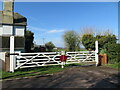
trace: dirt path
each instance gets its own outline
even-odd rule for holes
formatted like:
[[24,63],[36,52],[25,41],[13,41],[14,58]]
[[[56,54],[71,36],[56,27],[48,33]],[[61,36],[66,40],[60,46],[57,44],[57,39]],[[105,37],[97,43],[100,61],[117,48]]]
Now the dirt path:
[[120,85],[119,83],[120,79],[120,74],[119,74],[117,69],[110,68],[101,66],[102,67],[89,66],[91,67],[69,67],[68,69],[58,73],[56,73],[52,76],[46,77],[41,77],[25,79],[17,80],[7,81],[3,81],[3,88],[118,88]]

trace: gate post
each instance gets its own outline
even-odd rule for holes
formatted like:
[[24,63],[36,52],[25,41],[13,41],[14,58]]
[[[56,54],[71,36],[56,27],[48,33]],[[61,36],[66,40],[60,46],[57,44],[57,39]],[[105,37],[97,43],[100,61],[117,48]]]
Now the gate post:
[[98,41],[95,41],[95,57],[96,65],[97,67],[99,63],[99,59],[98,50]]
[[[10,36],[10,54],[14,53],[14,36]],[[15,59],[14,61],[14,55],[10,55],[10,72],[14,72],[14,63]]]
[[[65,52],[63,51],[61,51],[61,57],[60,55],[61,64],[61,68],[64,68],[65,63],[64,58]],[[63,55],[63,56],[62,57],[62,55]]]

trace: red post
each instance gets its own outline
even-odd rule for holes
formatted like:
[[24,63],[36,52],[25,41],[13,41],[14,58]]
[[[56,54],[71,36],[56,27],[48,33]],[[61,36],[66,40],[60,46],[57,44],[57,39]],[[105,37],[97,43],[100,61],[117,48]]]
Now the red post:
[[63,62],[67,60],[67,57],[65,55],[61,55],[60,57],[60,61]]

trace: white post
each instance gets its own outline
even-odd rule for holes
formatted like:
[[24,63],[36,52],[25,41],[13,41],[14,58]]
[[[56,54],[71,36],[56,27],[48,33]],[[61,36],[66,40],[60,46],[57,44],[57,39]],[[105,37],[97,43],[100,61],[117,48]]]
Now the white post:
[[[62,64],[61,68],[64,68],[64,61],[62,61],[61,64]],[[65,55],[65,52],[63,51],[61,51],[61,55]]]
[[[10,54],[13,53],[14,53],[14,36],[10,36]],[[14,55],[10,55],[10,72],[14,72]]]
[[64,68],[64,62],[62,62],[62,64],[61,68]]
[[98,49],[98,41],[95,41],[95,57],[96,65],[97,67],[99,62]]

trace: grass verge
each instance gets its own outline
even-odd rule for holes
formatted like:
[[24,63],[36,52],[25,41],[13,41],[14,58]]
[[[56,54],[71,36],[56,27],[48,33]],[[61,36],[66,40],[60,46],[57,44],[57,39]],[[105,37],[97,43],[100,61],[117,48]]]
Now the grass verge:
[[[2,72],[2,78],[0,79],[10,79],[14,78],[25,77],[39,75],[47,74],[51,74],[62,71],[68,68],[61,68],[61,66],[59,65],[55,65],[57,66],[47,66],[41,67],[29,68],[19,69],[14,72],[15,73],[7,72],[0,71],[1,74]],[[68,64],[64,66],[66,67],[79,65],[83,65],[79,63],[76,64]]]
[[120,62],[113,64],[107,64],[104,66],[112,67],[113,68],[120,69]]

